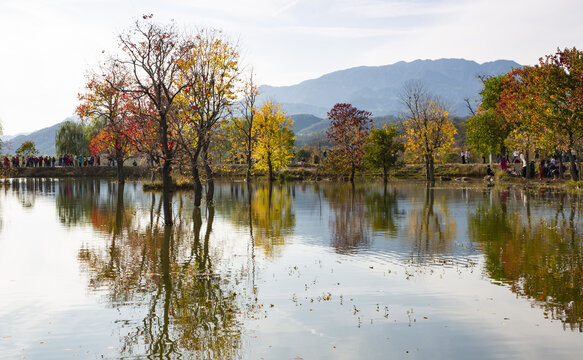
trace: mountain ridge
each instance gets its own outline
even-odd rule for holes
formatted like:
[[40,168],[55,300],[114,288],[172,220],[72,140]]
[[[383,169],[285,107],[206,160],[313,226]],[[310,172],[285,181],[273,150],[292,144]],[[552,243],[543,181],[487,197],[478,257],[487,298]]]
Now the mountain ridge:
[[295,85],[279,86],[262,85],[259,100],[271,99],[280,103],[285,111],[292,115],[302,113],[323,117],[335,103],[347,102],[359,108],[373,112],[374,116],[397,115],[402,112],[399,94],[405,83],[412,80],[421,81],[430,92],[437,95],[451,105],[453,115],[464,116],[468,114],[464,99],[475,99],[483,86],[478,76],[500,75],[522,65],[510,60],[501,60],[491,61],[480,64],[472,60],[458,59],[439,59],[437,60],[417,60],[410,62],[400,61],[393,64],[377,66],[360,66],[336,71],[322,75],[317,78],[305,80]]

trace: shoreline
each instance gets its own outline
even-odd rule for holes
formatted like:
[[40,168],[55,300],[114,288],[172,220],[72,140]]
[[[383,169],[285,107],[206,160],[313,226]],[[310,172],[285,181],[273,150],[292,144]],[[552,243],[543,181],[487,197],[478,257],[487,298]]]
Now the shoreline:
[[[546,188],[561,189],[575,191],[583,191],[583,181],[575,182],[568,179],[526,179],[519,177],[505,176],[501,179],[493,176],[490,180],[485,176],[487,164],[437,164],[435,168],[436,186],[465,186],[488,187],[507,186],[537,189]],[[108,166],[96,166],[92,167],[61,167],[11,168],[2,175],[6,178],[116,178],[116,168]],[[347,177],[340,174],[327,172],[322,166],[304,166],[294,165],[285,170],[278,172],[276,181],[347,181]],[[391,169],[388,178],[389,182],[398,182],[407,181],[424,182],[424,168],[422,164],[408,164],[398,169]],[[152,184],[151,179],[151,168],[128,166],[123,169],[127,180],[144,180],[144,190],[156,190],[161,189],[161,183],[157,178]],[[246,165],[218,165],[214,170],[216,179],[245,179]],[[354,183],[374,181],[382,181],[382,171],[370,171],[357,174]],[[188,173],[179,174],[174,177],[175,189],[192,189],[192,184]],[[266,180],[263,172],[255,172],[252,176],[253,180]],[[499,170],[499,165],[493,163],[492,168],[495,172]],[[201,180],[206,180],[202,175]]]

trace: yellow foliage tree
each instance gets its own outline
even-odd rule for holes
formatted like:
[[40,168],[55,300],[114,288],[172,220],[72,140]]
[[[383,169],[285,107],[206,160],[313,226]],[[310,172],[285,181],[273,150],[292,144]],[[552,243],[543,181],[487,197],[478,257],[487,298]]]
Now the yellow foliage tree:
[[450,118],[449,114],[444,105],[433,99],[425,91],[421,85],[414,83],[407,86],[402,96],[402,100],[409,110],[409,114],[403,121],[403,125],[407,142],[406,149],[406,155],[415,160],[422,159],[426,168],[426,181],[435,182],[434,171],[434,166],[435,160],[441,158],[450,151],[454,143],[454,137],[457,131]]
[[273,171],[279,169],[286,168],[292,157],[292,149],[294,144],[295,138],[292,128],[293,124],[293,120],[282,111],[279,104],[275,104],[270,100],[265,102],[260,110],[255,113],[255,117],[253,129],[254,136],[257,140],[253,156],[256,161],[255,168],[261,170],[268,170],[270,180],[273,179]]

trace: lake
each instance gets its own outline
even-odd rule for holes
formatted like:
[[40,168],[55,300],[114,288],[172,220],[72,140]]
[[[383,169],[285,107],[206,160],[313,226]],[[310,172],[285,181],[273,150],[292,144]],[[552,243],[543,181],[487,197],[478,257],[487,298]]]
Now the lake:
[[413,359],[579,359],[583,351],[583,249],[582,196],[553,191],[467,187],[437,187],[429,189],[422,184],[396,183],[392,184],[300,183],[277,184],[233,182],[217,182],[214,207],[193,208],[193,194],[180,191],[173,196],[175,226],[163,227],[160,193],[143,192],[141,183],[131,181],[122,188],[107,180],[15,179],[0,191],[0,359],[383,359],[390,358]]

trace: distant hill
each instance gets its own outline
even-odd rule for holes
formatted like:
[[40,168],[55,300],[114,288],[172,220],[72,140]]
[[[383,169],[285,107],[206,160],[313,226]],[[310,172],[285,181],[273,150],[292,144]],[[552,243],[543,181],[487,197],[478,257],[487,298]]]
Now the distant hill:
[[347,102],[361,109],[371,111],[374,116],[397,115],[403,112],[403,107],[398,97],[406,81],[415,80],[421,81],[428,91],[442,98],[451,108],[453,114],[459,116],[469,115],[463,99],[476,99],[483,86],[477,75],[497,75],[505,73],[521,65],[513,61],[501,60],[479,64],[473,61],[461,59],[441,59],[439,60],[418,60],[411,62],[400,62],[390,65],[372,67],[364,66],[333,72],[311,80],[307,80],[296,85],[277,87],[265,85],[261,87],[260,101],[271,99],[281,104],[283,109],[289,114],[311,114],[323,118],[335,103]]
[[20,147],[23,142],[28,141],[33,141],[37,149],[41,155],[52,155],[56,154],[55,141],[56,134],[59,128],[62,126],[65,121],[71,120],[76,121],[76,117],[70,117],[59,123],[49,127],[38,130],[29,134],[16,136],[6,141],[3,142],[2,153],[14,154],[16,150]]

